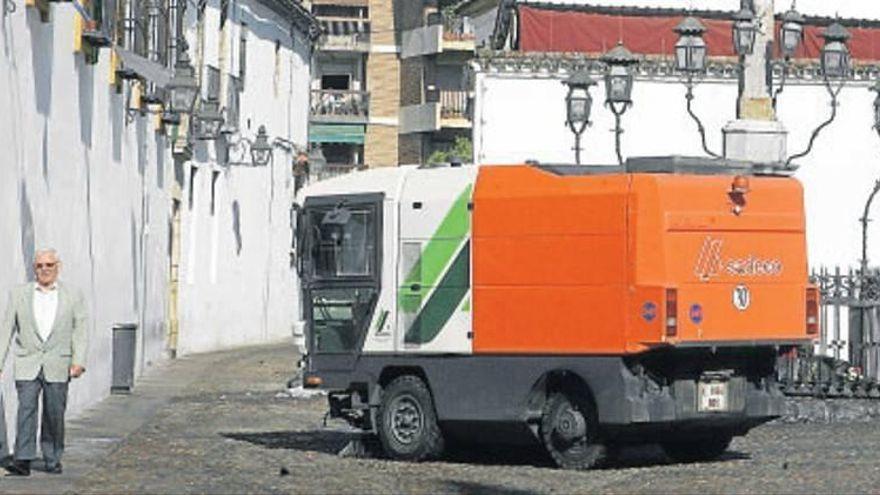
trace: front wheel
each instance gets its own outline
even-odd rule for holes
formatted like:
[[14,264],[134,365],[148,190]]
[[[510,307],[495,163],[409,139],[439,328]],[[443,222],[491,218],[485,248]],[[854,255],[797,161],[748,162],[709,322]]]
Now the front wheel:
[[391,458],[412,461],[421,461],[439,456],[443,452],[444,442],[438,423],[432,397],[425,383],[417,376],[407,375],[394,379],[385,390],[377,417],[377,430],[385,453]]
[[679,441],[661,443],[661,447],[669,458],[676,462],[689,463],[694,462],[714,460],[721,456],[728,448],[732,440],[732,436],[728,434],[719,434],[717,435],[693,438],[689,438]]
[[542,415],[540,431],[542,440],[547,451],[558,466],[564,469],[589,469],[601,462],[605,455],[605,446],[596,442],[597,426],[593,409],[587,401],[572,401],[564,394],[556,392],[550,395],[546,401]]

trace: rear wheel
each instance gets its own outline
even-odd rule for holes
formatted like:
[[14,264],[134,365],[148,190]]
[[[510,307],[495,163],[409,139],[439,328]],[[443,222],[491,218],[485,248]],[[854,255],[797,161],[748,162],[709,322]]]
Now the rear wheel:
[[726,434],[717,435],[693,438],[686,438],[682,441],[666,442],[661,443],[661,447],[669,458],[676,462],[693,462],[714,460],[721,456],[728,448],[732,440],[732,435]]
[[424,382],[416,376],[406,375],[393,380],[384,391],[377,420],[377,430],[385,453],[390,457],[401,460],[418,461],[436,457],[442,453],[444,445],[442,434],[439,428],[431,394]]
[[540,429],[542,440],[547,451],[558,466],[565,469],[588,469],[594,467],[605,457],[605,447],[596,441],[597,431],[597,424],[592,406],[586,401],[573,401],[563,393],[555,392],[548,397],[543,410]]

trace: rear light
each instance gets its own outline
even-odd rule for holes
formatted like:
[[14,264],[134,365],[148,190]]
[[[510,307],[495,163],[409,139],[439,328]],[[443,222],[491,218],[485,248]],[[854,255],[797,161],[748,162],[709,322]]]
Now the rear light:
[[305,377],[304,384],[304,388],[315,388],[320,387],[323,383],[323,379],[319,376],[313,375],[309,375]]
[[677,335],[677,289],[666,289],[666,308],[665,315],[666,319],[665,324],[665,333],[667,337],[673,337]]
[[750,186],[748,177],[739,175],[735,177],[731,185],[731,192],[735,194],[747,194],[750,190]]
[[806,331],[808,335],[818,336],[819,332],[819,294],[817,288],[806,288]]

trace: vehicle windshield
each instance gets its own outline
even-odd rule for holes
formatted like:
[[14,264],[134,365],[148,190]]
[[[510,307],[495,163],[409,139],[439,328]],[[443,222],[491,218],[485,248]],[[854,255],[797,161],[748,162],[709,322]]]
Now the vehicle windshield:
[[311,252],[313,276],[317,278],[368,277],[374,273],[376,235],[374,210],[367,207],[352,207],[339,206],[331,209],[320,209],[311,211]]

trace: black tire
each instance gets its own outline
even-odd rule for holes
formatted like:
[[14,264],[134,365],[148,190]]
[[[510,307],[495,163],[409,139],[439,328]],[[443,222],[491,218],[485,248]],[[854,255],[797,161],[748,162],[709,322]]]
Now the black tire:
[[604,459],[606,452],[605,446],[597,442],[597,424],[595,410],[587,400],[573,401],[564,394],[555,392],[550,395],[545,403],[542,415],[540,431],[543,444],[556,465],[563,469],[584,470],[594,467]]
[[661,443],[661,446],[667,456],[673,461],[683,463],[690,463],[704,461],[710,461],[718,458],[728,449],[733,437],[728,434],[717,434],[717,435],[688,438],[682,441],[668,442]]
[[393,459],[412,461],[420,461],[435,458],[442,454],[444,447],[444,440],[437,421],[436,413],[430,392],[425,383],[419,378],[410,374],[394,379],[385,389],[378,414],[376,427],[384,452]]

